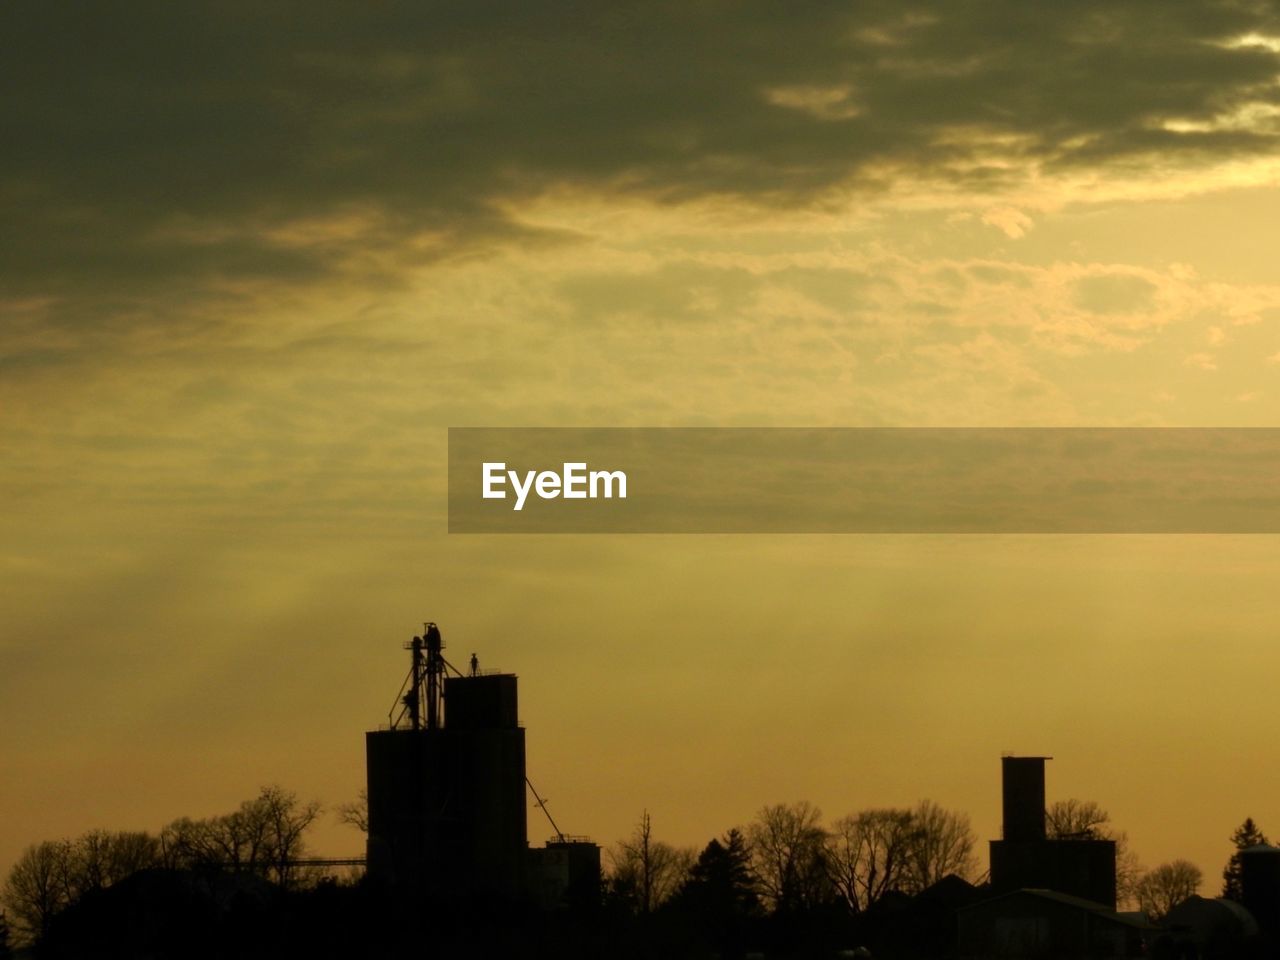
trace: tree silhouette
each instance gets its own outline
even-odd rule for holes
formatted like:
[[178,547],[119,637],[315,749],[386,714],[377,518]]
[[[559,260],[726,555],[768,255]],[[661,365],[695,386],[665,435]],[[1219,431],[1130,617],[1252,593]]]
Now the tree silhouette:
[[75,899],[89,891],[108,887],[143,869],[157,865],[159,858],[159,844],[156,838],[144,832],[111,832],[103,830],[95,830],[85,834],[72,844],[69,851],[72,880],[70,886],[69,897]]
[[829,901],[833,893],[828,873],[826,854],[826,834],[820,825],[821,812],[806,800],[793,805],[781,804],[764,807],[746,830],[754,871],[765,899],[775,912],[802,912]]
[[715,839],[709,842],[689,871],[687,879],[679,893],[682,903],[703,914],[726,918],[743,918],[755,915],[761,909],[751,868],[750,853],[744,835],[735,828],[728,831],[723,840]]
[[966,813],[947,810],[925,798],[912,812],[914,830],[912,846],[910,850],[907,887],[910,892],[920,892],[950,874],[969,880],[977,870],[973,851],[976,840],[969,818]]
[[736,829],[732,829],[722,839],[712,839],[698,856],[673,903],[718,950],[721,956],[733,957],[742,955],[747,925],[762,912],[750,861],[750,853],[745,837]]
[[1242,900],[1243,893],[1241,879],[1241,851],[1251,846],[1268,844],[1267,838],[1251,818],[1247,818],[1230,837],[1235,849],[1223,871],[1223,883],[1222,896],[1238,902]]
[[287,891],[299,883],[299,869],[293,861],[302,856],[305,851],[304,834],[322,811],[322,805],[316,801],[300,804],[296,795],[277,786],[263,787],[250,809],[265,821],[268,840],[267,850],[271,856],[271,870],[277,883]]
[[28,848],[11,869],[1,897],[12,913],[20,933],[26,940],[34,941],[43,937],[53,916],[87,893],[108,887],[140,870],[158,864],[159,848],[157,840],[146,833],[93,830],[74,840],[46,841]]
[[969,880],[977,869],[974,854],[975,837],[967,814],[949,811],[926,798],[913,809],[897,808],[872,809],[844,817],[834,823],[826,841],[826,856],[831,882],[852,912],[865,911],[890,891],[918,893],[950,874]]
[[886,808],[868,810],[841,818],[835,822],[826,842],[826,860],[831,880],[836,890],[853,912],[866,911],[888,891],[901,889],[907,885],[913,868],[912,853],[916,846],[916,827],[911,810]]
[[46,841],[28,847],[11,868],[4,889],[3,898],[6,906],[12,913],[21,934],[29,941],[37,940],[47,931],[49,922],[57,911],[66,906],[68,899],[63,862],[66,855],[66,842]]
[[632,902],[637,912],[646,916],[665,902],[680,888],[688,874],[693,858],[692,851],[677,848],[652,838],[651,818],[646,809],[630,838],[619,842],[615,851],[610,852],[613,870],[612,882],[615,893]]
[[304,854],[304,833],[320,814],[322,808],[318,802],[299,803],[296,795],[277,786],[262,787],[258,797],[244,802],[236,812],[199,821],[183,818],[165,827],[160,836],[161,858],[167,866],[178,868],[203,868],[253,873],[289,889],[298,885],[298,870],[293,862]]
[[361,789],[356,800],[341,804],[337,809],[339,822],[354,827],[363,833],[367,834],[369,829],[368,818],[368,795],[366,789]]
[[156,837],[143,832],[90,831],[73,840],[46,841],[27,848],[12,867],[0,895],[17,928],[16,932],[26,941],[35,942],[46,936],[52,917],[90,893],[108,888],[141,871],[152,867],[195,868],[252,872],[289,890],[300,885],[298,860],[304,853],[304,834],[322,810],[318,802],[300,803],[295,794],[270,785],[231,814],[199,821],[184,818],[173,822]]
[[1045,809],[1046,834],[1052,839],[1111,839],[1110,814],[1094,801],[1083,801],[1072,798],[1055,802]]
[[1161,920],[1172,908],[1195,894],[1202,882],[1202,874],[1198,867],[1188,861],[1180,859],[1159,866],[1148,872],[1142,877],[1137,886],[1137,898],[1141,909],[1154,920]]
[[1116,890],[1118,903],[1138,903],[1138,884],[1142,877],[1142,869],[1136,853],[1129,847],[1127,833],[1116,829],[1112,823],[1108,812],[1094,801],[1082,801],[1074,798],[1055,802],[1046,809],[1046,833],[1052,839],[1098,839],[1114,841],[1116,851]]

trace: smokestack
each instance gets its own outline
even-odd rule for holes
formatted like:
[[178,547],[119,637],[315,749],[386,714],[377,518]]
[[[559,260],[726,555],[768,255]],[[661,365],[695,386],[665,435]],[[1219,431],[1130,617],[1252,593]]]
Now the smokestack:
[[1003,756],[1002,761],[1003,808],[1003,838],[1007,841],[1041,841],[1046,839],[1045,810],[1045,785],[1044,762],[1048,757],[1023,757]]

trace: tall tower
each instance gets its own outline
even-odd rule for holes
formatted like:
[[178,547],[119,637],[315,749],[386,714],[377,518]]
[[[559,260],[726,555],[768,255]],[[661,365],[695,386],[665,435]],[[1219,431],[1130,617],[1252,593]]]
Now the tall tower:
[[1000,893],[1029,888],[1047,889],[1087,899],[1113,910],[1116,905],[1116,861],[1114,840],[1089,837],[1048,839],[1046,828],[1045,783],[1045,757],[1022,757],[1004,756],[1002,762],[1003,838],[990,842],[990,875],[993,892]]
[[1027,757],[1003,756],[1002,763],[1003,839],[1009,841],[1042,841],[1046,839],[1045,764],[1046,757]]
[[410,670],[389,715],[389,728],[366,732],[367,788],[369,811],[367,858],[369,877],[410,895],[465,897],[491,895],[515,898],[521,894],[527,843],[524,730],[518,724],[516,675],[480,672],[473,658],[471,673],[464,676],[443,658],[444,643],[437,625],[430,623],[405,646],[411,653]]

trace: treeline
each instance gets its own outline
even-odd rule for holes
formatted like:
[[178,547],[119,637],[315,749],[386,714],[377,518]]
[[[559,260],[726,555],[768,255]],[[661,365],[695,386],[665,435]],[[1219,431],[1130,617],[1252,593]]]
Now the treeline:
[[[631,834],[609,849],[602,907],[609,923],[637,948],[632,955],[739,955],[749,950],[827,949],[914,943],[912,954],[945,948],[952,936],[950,908],[956,897],[974,896],[973,882],[982,880],[975,854],[976,839],[967,815],[925,800],[910,808],[874,808],[843,816],[827,824],[818,808],[807,801],[764,806],[751,822],[710,841],[702,850],[676,847],[656,838],[652,818],[645,810]],[[915,902],[915,895],[945,886],[944,878],[952,878],[945,903]]]
[[158,834],[93,830],[77,838],[42,842],[28,847],[10,870],[0,897],[20,937],[30,942],[43,938],[55,917],[90,894],[108,888],[144,870],[158,869],[230,872],[256,877],[286,890],[296,887],[301,878],[295,862],[304,852],[304,833],[322,811],[316,802],[301,803],[294,794],[276,786],[267,786],[232,813],[199,820],[181,818],[164,827]]
[[729,857],[733,868],[720,876],[737,878],[741,888],[733,894],[745,903],[754,902],[769,912],[791,912],[838,905],[854,913],[866,911],[889,892],[916,894],[951,874],[969,881],[977,879],[976,840],[967,815],[924,800],[913,808],[878,808],[847,815],[824,828],[820,809],[807,802],[766,806],[744,830],[735,829],[700,852],[675,848],[653,838],[651,818],[646,810],[632,835],[610,851],[609,895],[632,905],[637,913],[649,913],[707,879],[707,858]]
[[[763,807],[752,822],[710,842],[702,851],[671,846],[655,838],[651,817],[644,811],[632,834],[610,849],[604,897],[614,906],[639,917],[683,914],[718,917],[715,923],[746,922],[752,918],[799,916],[854,917],[872,912],[887,897],[912,898],[950,876],[977,886],[986,881],[975,854],[977,841],[967,815],[925,800],[911,808],[874,808],[824,824],[820,810],[808,802]],[[1106,811],[1095,802],[1067,799],[1046,808],[1046,828],[1049,838],[1109,839],[1116,843],[1117,894],[1120,906],[1141,910],[1155,921],[1200,890],[1203,876],[1196,866],[1181,858],[1145,871],[1130,848],[1126,834],[1114,828]],[[1239,853],[1235,853],[1224,872],[1224,896],[1239,899]],[[1231,838],[1237,850],[1266,840],[1250,819]],[[954,885],[950,896],[963,889]]]
[[[805,801],[764,806],[752,820],[696,848],[676,847],[658,838],[653,818],[644,810],[631,833],[608,850],[599,895],[574,900],[567,910],[540,913],[528,903],[483,899],[404,903],[372,884],[313,884],[319,876],[298,864],[305,856],[304,836],[322,809],[272,785],[230,813],[205,819],[178,818],[156,833],[94,830],[79,837],[34,844],[13,864],[0,895],[17,940],[42,943],[50,957],[94,955],[93,944],[144,942],[155,956],[212,957],[269,956],[304,945],[353,955],[396,956],[414,937],[428,911],[441,956],[473,956],[478,942],[508,952],[538,944],[557,957],[739,956],[746,952],[796,955],[867,946],[877,955],[940,956],[954,943],[956,910],[987,895],[969,816],[924,799],[912,807],[870,808],[825,822],[818,807]],[[1156,920],[1201,887],[1200,871],[1184,860],[1143,871],[1102,807],[1070,799],[1046,810],[1047,833],[1054,838],[1109,838],[1117,841],[1121,895]],[[1240,898],[1240,858],[1237,852],[1223,872],[1225,896]],[[1237,851],[1267,839],[1250,819],[1231,837]],[[338,808],[339,820],[367,830],[367,807],[359,801]],[[5,917],[0,915],[0,958],[9,939]]]

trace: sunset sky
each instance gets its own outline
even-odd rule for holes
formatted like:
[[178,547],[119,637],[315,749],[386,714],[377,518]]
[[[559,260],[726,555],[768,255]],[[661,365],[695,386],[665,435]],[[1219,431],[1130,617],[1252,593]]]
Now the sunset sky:
[[[969,812],[981,841],[999,836],[999,755],[1050,754],[1048,797],[1098,800],[1148,867],[1182,856],[1199,863],[1214,894],[1233,830],[1247,815],[1280,836],[1280,540],[1270,536],[450,536],[444,531],[448,426],[1280,426],[1280,14],[1271,3],[1077,2],[1073,3],[466,3],[6,4],[0,15],[0,319],[0,874],[28,844],[98,828],[155,830],[177,817],[225,813],[273,782],[336,807],[364,786],[363,731],[385,721],[408,660],[401,646],[428,619],[440,623],[451,659],[518,672],[530,775],[563,829],[612,844],[648,809],[660,839],[697,847],[771,803],[810,800],[830,819],[868,807],[933,801]],[[318,854],[359,853],[363,838],[328,816],[312,837]],[[531,808],[531,839],[551,832]]]

